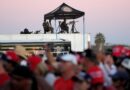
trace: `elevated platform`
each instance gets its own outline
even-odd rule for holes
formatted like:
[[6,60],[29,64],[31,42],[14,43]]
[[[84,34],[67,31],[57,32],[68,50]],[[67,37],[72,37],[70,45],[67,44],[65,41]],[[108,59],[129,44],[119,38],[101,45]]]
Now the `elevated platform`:
[[20,34],[4,35],[0,35],[0,44],[2,43],[11,42],[9,43],[14,42],[55,42],[60,40],[62,41],[66,40],[64,41],[71,41],[71,47],[73,51],[82,51],[88,47],[88,36],[87,32],[85,35],[84,33],[84,40],[83,38],[83,34],[79,33],[75,34],[56,34],[58,35],[54,34]]

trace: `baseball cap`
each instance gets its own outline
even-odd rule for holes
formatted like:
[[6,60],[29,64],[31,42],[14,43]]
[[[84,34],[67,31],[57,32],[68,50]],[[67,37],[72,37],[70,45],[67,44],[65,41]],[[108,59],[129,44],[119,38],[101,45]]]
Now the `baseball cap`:
[[36,69],[38,65],[42,62],[42,59],[38,56],[34,56],[36,55],[28,57],[27,61],[28,61],[29,66],[32,71]]
[[103,84],[104,82],[104,76],[103,71],[99,68],[101,67],[95,66],[92,67],[87,70],[87,73],[91,76],[92,80],[92,84],[94,85],[99,84]]
[[10,61],[18,63],[20,60],[19,56],[17,55],[16,54],[14,51],[8,50],[10,51],[8,51],[5,53],[6,57],[7,60]]
[[[14,67],[18,65],[19,65],[20,60],[19,56],[16,55],[15,52],[11,51],[7,51],[7,52],[0,55],[0,59],[4,61],[5,62],[7,62],[3,64],[5,65],[3,65],[6,70],[8,66],[8,64],[10,64]],[[8,71],[8,70],[7,69],[7,71]]]
[[64,61],[71,62],[73,64],[77,65],[77,59],[75,55],[71,54],[66,54],[62,56],[61,55],[61,60]]

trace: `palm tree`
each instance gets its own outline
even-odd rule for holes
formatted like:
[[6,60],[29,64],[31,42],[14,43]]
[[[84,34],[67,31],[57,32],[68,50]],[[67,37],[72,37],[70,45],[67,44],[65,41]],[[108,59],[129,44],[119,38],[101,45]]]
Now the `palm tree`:
[[105,38],[103,34],[101,33],[97,33],[95,37],[96,50],[99,51],[103,51],[105,42]]

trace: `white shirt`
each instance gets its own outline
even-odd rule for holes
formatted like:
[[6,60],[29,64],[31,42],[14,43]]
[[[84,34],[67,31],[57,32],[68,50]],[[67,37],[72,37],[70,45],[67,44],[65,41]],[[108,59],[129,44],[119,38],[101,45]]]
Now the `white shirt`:
[[56,81],[57,78],[56,77],[53,73],[48,73],[45,77],[45,79],[50,86],[53,86],[55,81]]
[[112,80],[107,71],[103,63],[101,62],[100,61],[99,66],[103,72],[104,76],[104,86],[107,86],[105,87],[110,86],[112,85]]

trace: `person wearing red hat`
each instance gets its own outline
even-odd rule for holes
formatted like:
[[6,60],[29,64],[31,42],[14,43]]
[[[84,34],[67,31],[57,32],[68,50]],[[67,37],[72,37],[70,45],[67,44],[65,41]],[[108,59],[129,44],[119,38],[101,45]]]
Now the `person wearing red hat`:
[[34,75],[30,70],[28,67],[22,66],[16,66],[18,67],[14,68],[10,74],[11,79],[10,80],[9,82],[2,87],[0,87],[0,90],[39,90],[38,87],[38,85],[36,79]]
[[3,60],[4,58],[3,62],[4,60],[4,67],[7,72],[10,73],[14,68],[15,67],[20,63],[20,59],[18,55],[15,55],[17,54],[13,51],[10,50],[8,51],[2,56],[4,56]]
[[7,83],[10,79],[10,77],[9,77],[7,72],[5,70],[3,66],[3,62],[4,61],[0,60],[0,87]]
[[47,67],[45,63],[40,56],[33,55],[29,57],[28,58],[27,60],[29,68],[37,75],[40,76],[44,76],[45,72],[46,74],[47,68]]
[[29,66],[29,68],[33,71],[35,71],[36,67],[37,69],[38,63],[39,65],[42,61],[42,59],[38,56],[33,55],[33,56],[28,57],[28,61],[27,59]]
[[34,74],[36,77],[36,79],[38,83],[38,87],[42,90],[52,90],[52,87],[47,83],[43,77],[44,76],[44,72],[46,68],[45,66],[44,68],[45,65],[41,58],[38,56],[35,55],[28,57],[27,62],[28,60],[28,65],[30,69]]
[[12,51],[8,51],[4,54],[3,52],[0,56],[0,86],[2,86],[7,83],[10,79],[9,75],[7,75],[11,73],[10,72],[14,69],[15,65],[16,67],[19,60],[19,57],[15,54],[16,53]]
[[104,90],[103,84],[104,82],[104,77],[103,72],[99,67],[97,63],[96,56],[91,49],[88,49],[84,51],[83,54],[84,58],[83,59],[84,63],[83,64],[86,68],[87,69],[86,73],[90,75],[92,79],[91,82],[92,86],[92,90]]
[[18,63],[20,60],[20,59],[17,54],[13,51],[7,51],[6,54],[8,59],[14,62]]

